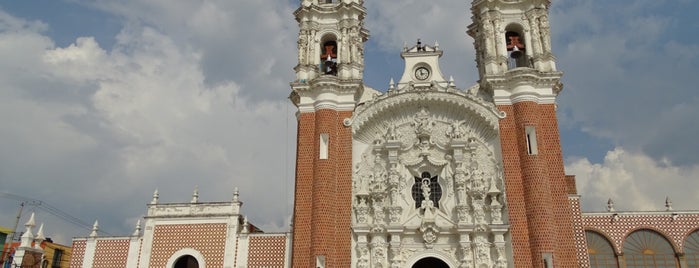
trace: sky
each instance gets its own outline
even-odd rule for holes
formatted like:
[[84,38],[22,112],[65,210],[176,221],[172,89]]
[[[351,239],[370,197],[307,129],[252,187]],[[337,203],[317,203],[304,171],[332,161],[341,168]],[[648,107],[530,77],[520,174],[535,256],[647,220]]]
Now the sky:
[[[297,25],[292,14],[300,2],[295,0],[121,0],[0,0],[0,226],[13,227],[21,198],[42,200],[24,207],[18,230],[34,211],[38,222],[46,222],[44,232],[55,241],[69,244],[71,237],[89,235],[89,226],[98,219],[102,234],[129,235],[145,212],[156,188],[162,202],[188,202],[196,186],[202,202],[230,200],[237,186],[249,220],[267,231],[288,231],[293,204],[296,109],[288,99],[296,58]],[[617,210],[661,210],[668,195],[675,209],[699,210],[699,200],[699,69],[699,2],[692,0],[556,0],[551,7],[552,46],[565,87],[557,101],[560,132],[567,174],[576,175],[584,211],[604,211],[608,197],[614,200]],[[398,54],[405,43],[438,41],[444,53],[440,64],[445,75],[454,77],[458,88],[468,88],[478,80],[474,59],[473,40],[465,33],[471,17],[469,1],[442,0],[424,1],[368,0],[366,26],[371,35],[365,50],[365,84],[385,92],[390,78],[400,78],[404,65]]]

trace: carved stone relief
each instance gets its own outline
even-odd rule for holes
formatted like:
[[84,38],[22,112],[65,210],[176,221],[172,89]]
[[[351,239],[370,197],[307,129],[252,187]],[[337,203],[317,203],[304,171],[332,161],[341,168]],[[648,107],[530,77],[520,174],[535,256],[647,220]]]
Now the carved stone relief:
[[[491,125],[486,121],[445,113],[446,108],[437,104],[421,103],[406,108],[393,116],[375,122],[369,121],[363,122],[367,131],[374,131],[362,150],[355,161],[353,179],[353,229],[357,232],[370,232],[373,241],[369,245],[369,260],[364,253],[355,254],[358,267],[400,267],[414,254],[409,249],[433,249],[449,253],[460,267],[491,267],[508,264],[504,243],[500,243],[504,251],[494,250],[492,225],[504,226],[503,215],[507,211],[503,196],[504,190],[500,161],[495,155],[499,141],[496,136],[483,135]],[[355,251],[366,250],[357,245]],[[394,237],[400,237],[398,242],[391,241]],[[370,127],[375,124],[380,127]]]

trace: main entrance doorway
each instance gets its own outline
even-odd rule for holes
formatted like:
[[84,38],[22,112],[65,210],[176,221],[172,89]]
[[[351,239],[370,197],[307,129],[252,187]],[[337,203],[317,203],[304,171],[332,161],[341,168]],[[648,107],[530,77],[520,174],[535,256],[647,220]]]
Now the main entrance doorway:
[[437,258],[432,257],[429,257],[418,260],[412,267],[413,268],[449,268],[449,266],[443,261]]

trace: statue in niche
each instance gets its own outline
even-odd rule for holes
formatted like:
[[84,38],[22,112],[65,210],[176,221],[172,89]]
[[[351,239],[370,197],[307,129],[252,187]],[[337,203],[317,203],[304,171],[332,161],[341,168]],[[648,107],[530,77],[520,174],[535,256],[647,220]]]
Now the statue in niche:
[[362,43],[362,38],[359,34],[357,27],[352,27],[350,31],[349,37],[350,39],[352,52],[351,53],[352,62],[362,64],[363,52]]
[[299,64],[307,64],[307,58],[306,53],[308,49],[308,38],[307,34],[305,30],[302,30],[300,34],[297,42],[299,50]]
[[539,19],[539,24],[542,42],[543,52],[546,53],[550,53],[551,51],[550,36],[550,26],[548,20],[547,15],[543,14]]
[[378,226],[384,226],[385,224],[385,214],[382,202],[382,200],[375,198],[372,205],[373,210],[374,214],[374,224]]
[[476,247],[476,258],[477,262],[479,265],[488,264],[490,263],[490,244],[485,237],[480,236],[476,236],[474,243],[475,243]]
[[450,125],[449,130],[447,133],[448,137],[454,140],[462,139],[466,136],[467,132],[462,125],[466,122],[462,120],[463,121],[455,121]]
[[387,175],[384,162],[379,155],[376,155],[374,159],[374,165],[372,169],[372,174],[373,178],[372,183],[372,193],[381,193],[385,192]]
[[431,133],[432,129],[435,124],[430,117],[430,114],[426,107],[421,107],[419,112],[416,114],[413,125],[416,127],[416,133],[419,135],[425,135],[429,136]]
[[388,126],[387,131],[385,137],[386,140],[390,141],[394,140],[398,140],[400,138],[399,134],[396,129],[396,125],[394,124],[392,124]]
[[438,182],[438,176],[432,177],[429,172],[423,172],[420,177],[414,177],[415,183],[412,188],[413,198],[415,201],[415,208],[438,208],[438,201],[441,199],[442,191],[441,187]]
[[483,25],[483,32],[484,36],[483,37],[485,49],[485,57],[489,57],[493,56],[493,53],[495,49],[493,40],[495,35],[494,34],[493,24],[492,24],[490,16],[488,13],[485,13],[482,18],[481,22]]
[[475,223],[480,224],[485,223],[485,205],[483,200],[475,200],[471,203],[473,203],[473,213],[475,221]]

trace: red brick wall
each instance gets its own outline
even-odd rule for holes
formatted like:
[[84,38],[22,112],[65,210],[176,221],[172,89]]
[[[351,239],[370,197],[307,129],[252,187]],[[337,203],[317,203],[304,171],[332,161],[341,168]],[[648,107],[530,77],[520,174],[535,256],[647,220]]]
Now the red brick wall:
[[169,258],[176,252],[185,248],[191,248],[201,253],[205,260],[207,267],[223,267],[223,260],[226,240],[227,224],[223,223],[212,223],[208,224],[181,224],[155,225],[149,267],[165,267]]
[[77,268],[82,267],[85,251],[86,245],[86,241],[84,240],[80,240],[76,241],[73,241],[70,265],[71,268]]
[[[293,246],[292,267],[314,267],[316,256],[326,256],[326,267],[350,267],[351,233],[350,229],[351,213],[351,165],[352,150],[351,129],[343,125],[342,120],[352,116],[352,111],[342,112],[328,109],[324,109],[313,113],[303,113],[299,115],[297,149],[296,185],[294,215]],[[329,133],[329,140],[328,159],[319,159],[319,140],[322,133]]]
[[93,263],[93,268],[125,267],[126,265],[130,243],[130,239],[119,239],[117,240],[106,239],[102,240],[97,240],[96,245],[95,253]]
[[[555,267],[577,267],[575,251],[571,211],[564,171],[555,109],[553,104],[540,105],[533,102],[520,102],[513,105],[504,105],[497,107],[509,115],[500,121],[500,128],[507,195],[512,230],[513,250],[515,257],[515,267],[539,267],[543,264],[542,253],[553,253]],[[538,153],[533,155],[528,154],[526,138],[525,126],[534,126],[536,131]]]

